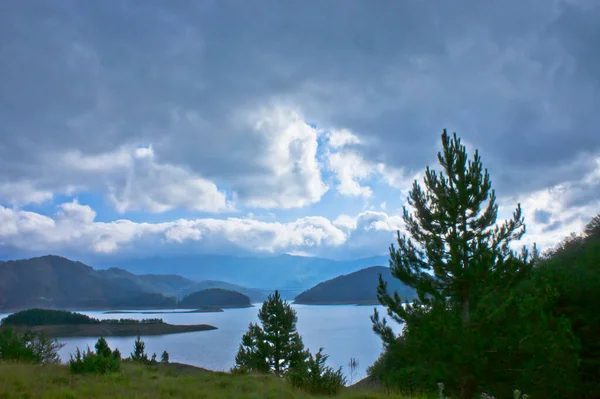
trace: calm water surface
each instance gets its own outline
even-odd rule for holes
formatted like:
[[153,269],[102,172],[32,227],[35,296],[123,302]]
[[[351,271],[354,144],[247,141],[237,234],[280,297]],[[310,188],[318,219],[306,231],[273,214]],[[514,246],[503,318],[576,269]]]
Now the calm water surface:
[[[146,344],[146,353],[156,353],[159,360],[163,350],[167,350],[171,361],[195,365],[213,370],[228,370],[235,364],[235,357],[242,337],[250,322],[258,321],[257,315],[260,305],[250,308],[225,310],[224,312],[212,313],[160,314],[155,315],[137,314],[103,314],[103,311],[81,311],[79,312],[100,319],[109,319],[130,318],[134,319],[159,318],[170,324],[209,324],[217,327],[217,330],[157,336],[142,337]],[[382,346],[380,339],[372,331],[369,317],[373,312],[373,306],[324,306],[292,305],[298,314],[298,329],[306,347],[315,353],[321,346],[329,357],[328,364],[335,367],[342,367],[345,374],[349,376],[348,363],[351,357],[358,359],[359,367],[354,377],[354,381],[365,376],[367,367],[375,361],[381,352]],[[84,349],[89,345],[92,350],[97,338],[64,338],[59,340],[66,344],[60,354],[63,361],[67,361],[77,347]],[[134,337],[107,337],[110,348],[118,348],[124,357],[128,356],[133,349]],[[385,314],[384,308],[378,307],[380,313]],[[395,326],[396,331],[400,332],[402,326]]]

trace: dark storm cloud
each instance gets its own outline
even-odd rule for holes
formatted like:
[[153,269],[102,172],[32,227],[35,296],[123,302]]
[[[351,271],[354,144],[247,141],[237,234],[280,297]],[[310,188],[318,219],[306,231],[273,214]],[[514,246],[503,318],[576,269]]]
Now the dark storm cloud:
[[265,168],[258,161],[268,138],[249,134],[251,128],[240,114],[267,104],[284,104],[299,108],[307,119],[327,128],[348,128],[363,138],[362,150],[368,159],[421,170],[432,158],[443,126],[455,131],[481,149],[503,194],[534,189],[576,178],[592,164],[590,155],[600,150],[600,135],[595,131],[600,119],[600,56],[598,50],[600,5],[545,0],[490,2],[467,0],[451,2],[374,2],[368,1],[326,2],[153,1],[58,1],[4,1],[0,7],[0,157],[0,175],[7,179],[34,178],[40,169],[41,154],[72,147],[89,154],[111,151],[121,144],[151,142],[160,161],[182,164],[205,177],[231,182]]

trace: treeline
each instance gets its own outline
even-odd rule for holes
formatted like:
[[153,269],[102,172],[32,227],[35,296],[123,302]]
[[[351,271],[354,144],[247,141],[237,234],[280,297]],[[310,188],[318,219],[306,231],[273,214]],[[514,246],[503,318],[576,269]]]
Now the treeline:
[[40,309],[30,309],[14,313],[2,319],[1,324],[4,326],[33,326],[56,325],[78,325],[101,324],[160,324],[164,323],[162,319],[156,318],[139,320],[131,319],[109,319],[101,320],[82,314],[74,312],[60,310]]
[[511,244],[526,232],[519,204],[510,220],[497,225],[497,207],[489,176],[477,154],[469,161],[465,148],[456,136],[452,138],[444,132],[442,136],[443,150],[439,155],[442,172],[427,170],[422,188],[416,181],[409,196],[409,207],[403,211],[408,233],[398,235],[397,245],[390,248],[392,275],[417,290],[420,299],[410,303],[387,291],[385,281],[380,281],[378,297],[394,321],[405,323],[401,336],[394,335],[385,318],[375,312],[372,318],[374,330],[383,339],[385,351],[369,371],[370,376],[391,388],[410,394],[430,390],[437,385],[442,398],[446,394],[462,398],[485,397],[542,398],[600,399],[600,215],[591,220],[581,234],[572,234],[554,249],[540,255],[536,249],[513,251]]

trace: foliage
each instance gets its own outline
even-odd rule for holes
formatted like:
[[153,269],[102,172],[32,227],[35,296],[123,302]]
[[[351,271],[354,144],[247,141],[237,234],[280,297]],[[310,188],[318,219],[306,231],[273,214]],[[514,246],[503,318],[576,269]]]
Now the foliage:
[[40,364],[47,364],[60,363],[60,358],[58,352],[64,345],[56,340],[48,337],[41,333],[37,333],[29,331],[25,332],[19,332],[11,328],[3,327],[0,331],[0,360],[12,360],[30,362]]
[[161,363],[167,364],[168,362],[169,364],[169,354],[166,350],[162,352],[161,359]]
[[17,312],[5,317],[2,321],[2,325],[9,325],[18,326],[22,325],[26,326],[49,325],[72,324],[97,324],[101,321],[82,314],[73,312],[58,310],[40,309],[36,308]]
[[164,324],[163,319],[158,318],[138,320],[134,319],[111,319],[99,320],[80,313],[60,310],[40,309],[30,309],[22,311],[16,312],[2,319],[2,325],[13,326],[30,326],[53,325],[76,325],[99,324]]
[[134,351],[131,353],[130,358],[133,361],[143,363],[148,363],[149,361],[148,356],[145,352],[145,345],[144,341],[142,341],[140,336],[138,335],[134,343]]
[[[462,398],[471,398],[478,384],[480,352],[486,344],[478,339],[478,331],[486,322],[477,317],[486,312],[481,309],[483,298],[491,293],[501,295],[529,275],[532,265],[525,247],[519,255],[509,248],[511,241],[519,239],[526,232],[519,204],[511,219],[501,224],[496,224],[498,208],[489,173],[483,166],[477,150],[470,161],[465,148],[455,133],[451,138],[444,129],[442,136],[442,150],[437,156],[442,169],[439,173],[427,167],[424,179],[424,188],[415,180],[407,201],[413,212],[404,207],[403,216],[408,234],[397,233],[398,247],[390,246],[390,267],[393,275],[405,284],[416,289],[418,297],[412,304],[404,304],[397,293],[389,294],[386,282],[380,278],[377,297],[393,320],[406,324],[404,345],[425,350],[427,354],[422,359],[414,358],[415,363],[429,362],[437,374],[454,389],[460,388]],[[396,339],[385,319],[380,319],[376,310],[372,318],[374,331],[380,335],[386,345],[391,345]],[[424,337],[433,338],[443,345],[434,345],[435,351],[426,348]]]
[[296,387],[304,390],[312,394],[327,395],[335,395],[343,388],[346,382],[346,378],[342,375],[341,367],[337,370],[325,365],[329,355],[322,354],[323,347],[314,355],[310,354],[304,363],[297,365],[288,372],[287,376],[291,384]]
[[76,350],[75,356],[71,355],[69,366],[71,373],[76,374],[103,374],[120,371],[121,365],[121,356],[119,350],[112,351],[108,345],[107,341],[102,337],[100,337],[95,345],[95,352],[92,352],[88,346],[87,351],[83,352],[78,348]]
[[95,350],[97,354],[106,357],[112,356],[112,352],[105,338],[104,337],[100,337],[95,345]]
[[[535,287],[545,286],[552,290],[553,296],[546,304],[546,311],[553,318],[568,320],[572,334],[578,345],[576,349],[577,355],[572,361],[578,363],[578,375],[568,384],[577,389],[572,397],[591,398],[600,398],[600,376],[597,371],[600,367],[600,314],[597,309],[597,305],[600,301],[600,245],[600,235],[597,230],[600,225],[600,214],[589,221],[582,235],[572,234],[548,253],[533,273],[530,286]],[[522,290],[527,290],[526,285]]]
[[288,302],[281,299],[279,292],[275,291],[263,304],[258,315],[261,325],[251,323],[247,332],[243,335],[236,359],[236,365],[233,371],[246,372],[273,373],[278,376],[282,376],[291,368],[303,362],[307,356],[300,336],[296,330],[297,316],[295,311]]

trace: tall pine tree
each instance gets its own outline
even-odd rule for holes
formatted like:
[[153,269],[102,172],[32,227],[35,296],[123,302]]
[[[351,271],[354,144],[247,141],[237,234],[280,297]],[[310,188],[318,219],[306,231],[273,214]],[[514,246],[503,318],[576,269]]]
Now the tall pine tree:
[[302,364],[307,356],[301,338],[296,329],[297,317],[296,312],[287,301],[282,300],[279,292],[275,291],[263,304],[258,315],[261,325],[255,324],[250,324],[248,332],[243,336],[237,356],[235,369],[244,371],[257,372],[270,372],[280,376],[286,373],[290,368]]
[[[387,293],[387,284],[380,278],[378,290],[378,299],[392,319],[409,327],[417,324],[424,311],[434,308],[438,311],[458,312],[464,333],[470,333],[472,314],[486,293],[506,290],[526,276],[530,268],[529,255],[525,248],[519,255],[509,248],[511,241],[520,239],[525,232],[521,209],[519,204],[511,219],[501,224],[497,224],[498,207],[488,171],[484,169],[478,151],[469,161],[466,149],[455,133],[451,138],[444,129],[442,133],[442,151],[437,154],[442,169],[439,173],[427,167],[424,179],[424,188],[415,180],[407,201],[413,212],[404,207],[403,214],[407,234],[397,233],[397,248],[392,244],[390,248],[390,266],[392,275],[417,291],[418,299],[411,304],[403,304],[397,293]],[[380,335],[386,344],[391,344],[396,338],[387,323],[376,311],[372,317],[374,331]],[[470,398],[475,384],[468,368],[464,370],[464,383],[461,396]]]

